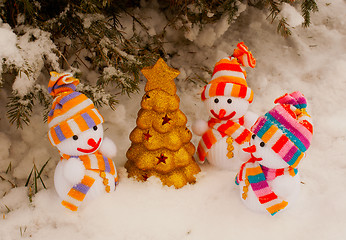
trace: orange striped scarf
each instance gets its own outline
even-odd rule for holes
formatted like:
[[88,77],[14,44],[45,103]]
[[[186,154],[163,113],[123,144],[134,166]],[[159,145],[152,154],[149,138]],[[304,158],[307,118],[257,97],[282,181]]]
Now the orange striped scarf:
[[[80,183],[76,184],[71,188],[66,197],[62,202],[65,207],[75,212],[81,204],[85,197],[87,193],[90,189],[95,181],[95,177],[99,176],[103,179],[103,183],[105,186],[106,193],[110,191],[110,187],[108,184],[108,180],[105,173],[109,173],[115,176],[115,183],[118,183],[118,178],[113,161],[110,159],[104,156],[98,151],[94,152],[96,153],[91,154],[78,156],[78,157],[83,163],[87,171],[84,176]],[[67,160],[74,157],[68,155],[62,154],[62,158]]]
[[211,118],[208,122],[209,130],[203,134],[198,146],[197,150],[197,154],[200,162],[204,162],[208,152],[214,144],[225,136],[229,136],[233,138],[235,142],[239,144],[243,144],[245,142],[249,142],[251,137],[251,132],[243,126],[244,122],[244,116],[236,122],[229,120],[223,124],[220,119]]

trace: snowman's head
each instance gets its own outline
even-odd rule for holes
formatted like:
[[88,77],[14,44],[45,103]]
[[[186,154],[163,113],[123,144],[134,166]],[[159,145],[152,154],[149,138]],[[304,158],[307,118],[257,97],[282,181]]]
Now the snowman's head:
[[268,145],[259,137],[253,133],[252,138],[250,141],[250,147],[245,148],[243,149],[244,151],[252,154],[260,164],[268,168],[275,169],[286,168],[290,166],[287,162],[284,161],[280,155],[279,155]]
[[224,96],[216,96],[208,98],[204,102],[204,104],[207,110],[209,115],[211,118],[215,118],[221,120],[231,120],[238,119],[243,116],[244,116],[247,111],[249,106],[249,102],[246,100],[238,97]]
[[299,92],[293,92],[293,93],[285,95],[275,100],[276,106],[265,114],[259,117],[255,124],[251,127],[251,131],[254,133],[250,148],[243,149],[248,152],[249,152],[260,161],[260,164],[270,168],[282,168],[290,166],[296,168],[305,154],[305,151],[309,148],[313,132],[313,127],[311,117],[307,114],[306,109],[307,103],[305,97]]
[[51,110],[48,115],[48,125],[49,129],[48,136],[52,145],[57,147],[62,154],[76,156],[93,153],[98,150],[103,138],[103,126],[102,128],[103,119],[91,100],[83,94],[75,90],[79,80],[72,77],[72,75],[67,73],[61,74],[53,72],[48,86],[48,91],[54,98]]
[[74,135],[73,136],[69,138],[64,140],[58,144],[56,146],[61,153],[72,156],[78,156],[82,155],[91,154],[95,152],[99,149],[103,139],[103,128],[102,124],[98,124],[87,130],[78,134]]
[[232,56],[220,60],[215,66],[211,81],[203,89],[201,96],[202,101],[204,102],[210,116],[210,117],[222,120],[238,119],[243,116],[244,116],[248,109],[249,105],[253,100],[253,91],[247,86],[246,77],[246,73],[239,62],[240,60]]

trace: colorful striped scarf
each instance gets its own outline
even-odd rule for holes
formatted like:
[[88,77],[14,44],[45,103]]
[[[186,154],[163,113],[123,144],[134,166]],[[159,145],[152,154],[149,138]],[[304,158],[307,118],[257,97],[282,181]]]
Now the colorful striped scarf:
[[95,181],[95,178],[100,177],[103,179],[103,183],[105,186],[106,193],[110,191],[110,187],[108,184],[108,180],[105,173],[109,173],[115,176],[115,182],[117,185],[118,178],[113,161],[110,159],[104,156],[98,151],[94,152],[96,153],[91,154],[78,156],[78,157],[62,154],[62,159],[68,160],[71,158],[79,158],[83,163],[87,171],[86,171],[84,176],[80,183],[76,184],[71,188],[66,197],[62,202],[65,207],[75,212],[81,204],[90,189]]
[[259,201],[271,215],[274,215],[281,210],[285,208],[288,204],[288,202],[282,199],[273,192],[269,185],[267,181],[270,180],[274,180],[278,176],[286,174],[293,176],[297,175],[298,169],[290,167],[286,168],[278,169],[271,169],[263,166],[258,163],[257,158],[253,157],[242,165],[240,170],[235,179],[235,182],[238,186],[241,181],[245,181],[246,185],[244,187],[243,199],[245,200],[247,196],[246,192],[249,184],[257,197]]
[[204,162],[208,152],[214,144],[225,136],[229,136],[233,138],[235,142],[239,144],[243,144],[245,142],[249,142],[251,137],[251,132],[243,126],[244,122],[244,116],[236,122],[229,120],[223,124],[220,119],[211,118],[208,122],[209,130],[203,134],[201,139],[197,148],[197,154],[200,162]]

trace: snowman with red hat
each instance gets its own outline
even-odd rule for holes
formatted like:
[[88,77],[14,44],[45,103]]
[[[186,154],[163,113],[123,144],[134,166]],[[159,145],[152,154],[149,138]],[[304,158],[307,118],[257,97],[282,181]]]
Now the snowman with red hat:
[[51,78],[48,85],[48,91],[54,98],[51,110],[48,115],[48,136],[52,145],[58,148],[61,158],[55,170],[54,181],[55,188],[57,193],[62,200],[62,205],[75,212],[83,202],[93,199],[103,194],[113,192],[118,181],[117,172],[114,163],[110,158],[116,156],[116,145],[108,138],[104,138],[102,122],[104,122],[103,118],[96,108],[91,100],[82,93],[75,91],[78,84],[79,80],[72,77],[71,73],[61,73],[51,72]]
[[250,154],[241,150],[248,145],[251,137],[250,128],[255,122],[257,118],[256,114],[248,110],[249,106],[253,100],[253,91],[247,86],[246,77],[246,73],[243,67],[249,67],[254,68],[256,63],[255,59],[242,41],[234,51],[233,55],[222,59],[215,65],[211,81],[205,86],[201,95],[202,100],[210,118],[207,122],[203,120],[196,121],[192,126],[193,132],[201,137],[197,150],[197,157],[202,164],[207,159],[209,163],[223,169],[238,170],[241,164],[250,158]]
[[251,129],[253,133],[251,141],[251,146],[243,149],[252,155],[247,162],[242,165],[236,179],[236,183],[240,188],[241,198],[243,202],[249,209],[260,212],[266,212],[274,215],[280,211],[287,209],[288,206],[292,205],[297,198],[300,188],[300,177],[297,167],[305,155],[305,151],[309,148],[313,133],[313,127],[311,118],[306,111],[307,102],[305,98],[301,93],[297,91],[283,96],[275,100],[276,106],[268,112],[259,118]]

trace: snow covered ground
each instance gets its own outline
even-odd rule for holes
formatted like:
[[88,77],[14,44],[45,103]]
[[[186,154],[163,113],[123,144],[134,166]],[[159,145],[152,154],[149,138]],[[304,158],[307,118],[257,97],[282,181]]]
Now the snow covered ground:
[[[167,44],[168,49],[176,49],[174,57],[168,61],[169,65],[180,70],[181,74],[177,81],[178,95],[181,99],[180,108],[188,117],[188,128],[195,119],[208,119],[199,97],[199,87],[184,80],[197,67],[208,66],[211,70],[219,58],[230,53],[239,41],[244,41],[257,59],[257,68],[248,70],[248,84],[254,91],[255,97],[251,110],[261,115],[272,107],[274,99],[287,92],[299,90],[308,98],[308,108],[315,123],[313,143],[300,167],[302,182],[300,198],[293,207],[273,217],[252,212],[242,205],[237,188],[234,183],[235,172],[223,171],[205,164],[197,178],[197,183],[178,190],[162,186],[159,180],[151,178],[143,184],[128,178],[123,166],[126,161],[125,153],[130,145],[128,136],[134,126],[143,90],[129,98],[123,95],[115,113],[108,108],[100,109],[105,119],[105,135],[113,139],[118,147],[118,156],[114,159],[120,174],[120,184],[115,192],[97,199],[75,213],[71,213],[62,207],[53,186],[53,172],[59,157],[57,150],[51,146],[46,135],[47,127],[42,121],[39,108],[34,112],[31,125],[21,130],[10,127],[5,116],[0,119],[0,171],[4,172],[11,161],[12,173],[23,185],[32,168],[34,161],[39,169],[51,156],[43,177],[48,190],[41,190],[29,201],[26,188],[20,187],[12,189],[10,183],[0,179],[0,197],[0,210],[3,216],[0,220],[0,239],[51,239],[137,239],[293,239],[346,239],[346,193],[344,193],[346,176],[346,106],[345,98],[346,84],[346,2],[342,0],[319,1],[319,12],[312,15],[312,26],[306,30],[296,24],[300,21],[293,9],[287,8],[285,13],[292,25],[297,25],[289,38],[283,38],[275,33],[276,25],[271,25],[264,14],[254,9],[248,9],[239,16],[237,23],[230,26],[221,21],[208,29],[214,34],[195,33],[187,37],[194,42],[177,46]],[[153,30],[160,27],[159,21],[154,19]],[[5,93],[0,92],[0,101],[6,101]],[[193,143],[197,146],[198,138],[193,136]]]

